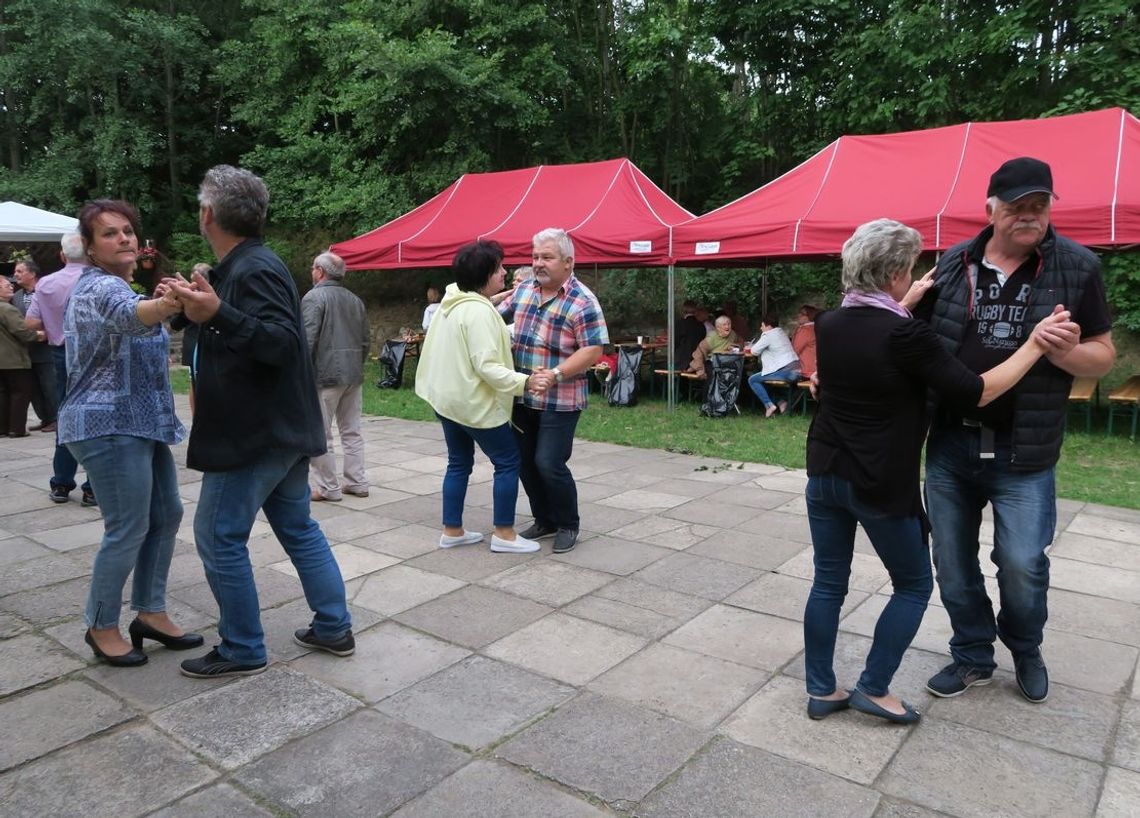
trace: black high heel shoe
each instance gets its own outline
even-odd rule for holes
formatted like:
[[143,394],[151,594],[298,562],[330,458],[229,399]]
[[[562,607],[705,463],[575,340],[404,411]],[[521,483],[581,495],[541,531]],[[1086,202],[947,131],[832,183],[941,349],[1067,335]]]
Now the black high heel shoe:
[[91,648],[96,658],[100,659],[112,666],[119,667],[134,667],[144,665],[148,660],[148,656],[136,647],[126,654],[115,656],[105,654],[97,645],[93,638],[89,629],[85,634],[85,641]]
[[172,650],[185,650],[199,647],[204,644],[204,638],[201,634],[187,633],[181,636],[171,636],[158,630],[136,618],[130,624],[128,629],[131,641],[136,650],[141,650],[144,638],[159,642],[165,647]]

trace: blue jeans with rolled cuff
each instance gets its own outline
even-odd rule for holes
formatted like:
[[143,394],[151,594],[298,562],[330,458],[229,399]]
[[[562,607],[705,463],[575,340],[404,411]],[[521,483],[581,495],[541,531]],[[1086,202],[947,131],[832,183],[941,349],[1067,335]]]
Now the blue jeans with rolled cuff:
[[442,524],[446,527],[462,527],[464,502],[469,479],[474,463],[474,447],[477,443],[494,467],[493,486],[493,524],[497,527],[508,527],[514,525],[519,483],[520,457],[515,436],[508,422],[493,428],[483,429],[466,426],[436,414],[441,422],[447,447],[448,463],[443,482],[443,503]]

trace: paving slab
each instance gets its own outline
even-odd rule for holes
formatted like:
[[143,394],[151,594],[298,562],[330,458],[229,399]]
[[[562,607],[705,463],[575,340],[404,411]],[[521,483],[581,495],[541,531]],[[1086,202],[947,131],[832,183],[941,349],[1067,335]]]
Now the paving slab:
[[[725,599],[725,603],[802,622],[807,601],[811,590],[812,581],[798,577],[768,572]],[[841,608],[840,616],[845,616],[869,597],[868,593],[856,590],[849,590]]]
[[618,601],[682,621],[687,621],[711,606],[713,602],[705,598],[670,590],[632,578],[625,578],[598,589],[594,596]]
[[805,544],[796,541],[775,538],[760,534],[744,532],[730,529],[720,531],[687,549],[686,553],[714,558],[720,560],[749,566],[767,571],[775,570],[805,550]]
[[[296,630],[311,626],[315,614],[309,607],[307,601],[302,598],[293,600],[277,607],[262,611],[261,620],[265,636],[265,642],[271,661],[289,661],[310,652],[313,649],[297,644],[293,637]],[[350,604],[349,611],[354,633],[362,632],[381,621],[383,617],[376,612]]]
[[634,577],[639,580],[675,591],[714,600],[720,600],[760,576],[764,571],[747,566],[693,555],[686,551],[669,555],[636,573]]
[[759,512],[756,508],[718,501],[715,494],[709,497],[701,498],[672,508],[664,512],[664,516],[692,523],[722,527],[734,527],[757,516]]
[[683,624],[683,620],[670,617],[645,608],[595,595],[588,595],[573,602],[563,608],[563,612],[577,617],[632,633],[648,639],[656,640]]
[[1067,531],[1059,536],[1049,552],[1051,557],[1060,557],[1105,566],[1140,572],[1140,544],[1119,542],[1098,537]]
[[[399,563],[399,558],[377,552],[350,544],[341,543],[332,546],[332,552],[345,581],[377,571]],[[291,561],[286,560],[269,565],[274,569],[294,578],[299,576]]]
[[847,818],[866,818],[874,813],[879,797],[877,792],[788,759],[726,739],[718,739],[667,783],[647,798],[635,813],[640,818],[694,818],[698,816],[777,816],[781,818],[818,818],[822,816],[843,816]]
[[198,818],[274,818],[273,814],[227,783],[218,783],[184,798],[165,808],[151,814],[148,818],[184,818],[189,815]]
[[1096,811],[1096,818],[1135,818],[1140,811],[1140,773],[1115,767],[1109,767],[1106,775],[1101,798]]
[[[217,773],[148,725],[135,725],[75,746],[0,775],[0,801],[6,818],[123,818],[142,815],[214,779]],[[162,782],[150,786],[145,782]]]
[[[7,534],[0,542],[0,564],[5,566],[26,561],[39,557],[51,557],[55,552],[40,544],[23,536]],[[8,576],[3,577],[5,584],[9,581]]]
[[439,527],[431,527],[417,523],[404,523],[398,527],[352,540],[354,545],[394,556],[403,560],[437,551],[440,532]]
[[802,649],[802,625],[788,620],[724,605],[715,605],[666,637],[662,642],[758,669],[778,670]]
[[[1126,690],[1140,651],[1136,648],[1079,635],[1046,629],[1045,641],[1041,650],[1048,666],[1051,680],[1063,684],[1112,696]],[[1097,672],[1089,672],[1089,668],[1095,668]],[[1012,668],[1012,660],[1006,666]]]
[[861,784],[871,784],[888,764],[910,732],[906,727],[886,724],[880,720],[849,710],[818,721],[808,720],[805,712],[807,697],[801,681],[784,676],[776,676],[745,703],[720,727],[720,731],[735,740],[808,765]]
[[392,818],[485,818],[492,816],[499,818],[605,818],[611,814],[547,782],[507,764],[484,760],[476,760],[461,769],[421,796],[393,813]]
[[671,553],[671,549],[644,541],[633,541],[620,539],[612,535],[583,536],[579,541],[579,545],[568,553],[551,555],[553,560],[609,573],[615,575],[627,576],[657,561]]
[[480,581],[482,585],[554,607],[560,607],[613,581],[614,575],[550,559],[537,559],[511,568]]
[[0,770],[7,769],[94,734],[134,717],[137,713],[118,700],[81,681],[67,681],[52,686],[31,691],[25,695],[0,700]]
[[1085,512],[1076,514],[1067,527],[1066,531],[1133,545],[1140,544],[1140,522],[1134,518],[1124,519],[1130,515],[1118,515],[1106,516]]
[[517,667],[481,656],[472,656],[379,702],[375,709],[429,732],[447,741],[472,749],[482,748],[516,731],[576,694],[574,688],[528,672]]
[[31,530],[27,533],[28,537],[55,551],[63,552],[98,544],[102,541],[104,530],[103,522],[100,518],[76,524],[47,529],[40,531]]
[[85,663],[79,660],[52,641],[36,634],[26,634],[6,640],[2,645],[4,661],[0,663],[0,696],[33,686],[84,667]]
[[496,750],[496,755],[619,807],[635,804],[691,757],[708,739],[708,734],[676,720],[618,700],[586,693],[561,708],[557,712],[517,735]]
[[[881,559],[877,556],[855,552],[852,557],[851,573],[848,588],[873,593],[886,586],[886,593],[889,593],[889,575]],[[814,576],[813,550],[805,549],[777,568],[779,573],[811,580]]]
[[292,662],[291,667],[298,671],[318,678],[367,702],[375,702],[401,690],[465,658],[471,652],[389,621],[356,635],[356,652],[348,657],[336,657],[323,652],[312,652]]
[[83,613],[90,584],[88,576],[82,576],[62,582],[35,587],[0,598],[0,610],[16,615],[39,628],[64,620],[77,618]]
[[1140,773],[1140,702],[1128,701],[1124,704],[1119,727],[1111,760],[1116,766],[1125,767]]
[[1140,605],[1056,588],[1050,588],[1048,598],[1048,628],[1140,648]]
[[501,591],[477,586],[467,586],[396,615],[397,621],[469,648],[479,648],[516,631],[520,628],[550,613],[551,608]]
[[947,813],[938,812],[916,805],[900,801],[885,798],[880,801],[879,807],[874,814],[873,818],[947,818]]
[[642,648],[647,641],[637,636],[561,613],[553,613],[497,641],[483,649],[486,654],[574,685],[582,685]]
[[355,605],[389,616],[414,607],[463,587],[467,582],[447,576],[401,564],[369,574],[352,599]]
[[242,678],[233,684],[211,689],[193,698],[184,700],[154,713],[151,720],[194,751],[227,769],[233,769],[274,750],[286,742],[343,717],[361,706],[358,701],[301,673],[276,664],[260,675]]
[[30,626],[17,617],[9,614],[0,613],[0,640],[9,639],[27,632],[30,628]]
[[799,542],[811,546],[811,541],[810,529],[806,517],[802,515],[785,513],[778,511],[767,511],[733,526],[734,529],[751,534],[760,534],[773,539]]
[[668,645],[654,643],[588,684],[591,691],[625,700],[702,728],[713,728],[769,678],[769,672],[759,670]]
[[988,818],[998,809],[1004,816],[1032,818],[1048,815],[1079,817],[1093,815],[1103,773],[1100,766],[1090,761],[937,719],[927,718],[908,740],[878,783],[883,791],[964,818]]
[[[944,608],[938,606],[928,605],[917,633],[912,643],[913,647],[933,652],[947,651],[952,632],[949,617]],[[873,594],[840,621],[840,629],[866,636],[872,636],[878,621],[889,599],[885,594]]]
[[[474,582],[535,558],[541,555],[531,554],[496,553],[489,550],[489,541],[481,544],[443,549],[437,547],[430,552],[406,561],[406,565],[435,573],[441,574],[468,582]],[[545,548],[549,549],[549,541],[546,541]],[[438,533],[434,540],[438,544]]]
[[302,816],[347,818],[384,815],[431,787],[467,763],[468,756],[429,734],[370,710],[365,710],[309,735],[292,745],[272,753],[241,769],[235,776],[243,785]]

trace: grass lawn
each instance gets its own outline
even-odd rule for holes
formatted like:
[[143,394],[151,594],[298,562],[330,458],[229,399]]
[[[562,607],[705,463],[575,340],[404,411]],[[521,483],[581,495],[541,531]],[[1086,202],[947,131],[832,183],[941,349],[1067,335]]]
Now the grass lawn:
[[[600,396],[592,394],[589,407],[583,414],[577,430],[578,438],[646,448],[659,448],[723,459],[726,463],[746,461],[779,465],[791,468],[803,468],[806,439],[810,418],[789,415],[766,420],[754,412],[717,420],[698,417],[696,405],[684,403],[671,414],[662,400],[646,399],[634,408],[609,407]],[[1083,433],[1083,420],[1073,415],[1057,471],[1058,495],[1070,499],[1140,509],[1140,444],[1130,442],[1118,425],[1112,439],[1105,436],[1102,417],[1097,419],[1090,434]],[[365,414],[429,421],[436,420],[429,406],[413,394],[413,373],[406,373],[404,387],[399,390],[380,390],[374,387],[379,373],[374,361],[367,370],[363,401]],[[184,369],[175,368],[170,371],[175,391],[185,392],[188,384]]]

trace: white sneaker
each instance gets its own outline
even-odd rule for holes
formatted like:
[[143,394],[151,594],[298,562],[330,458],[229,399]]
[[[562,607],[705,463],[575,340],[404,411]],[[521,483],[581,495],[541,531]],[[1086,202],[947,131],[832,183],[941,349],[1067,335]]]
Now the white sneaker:
[[475,544],[481,542],[484,538],[483,534],[464,530],[464,535],[456,536],[441,535],[439,543],[439,548],[449,548],[458,546]]
[[502,539],[493,534],[491,538],[490,550],[493,552],[508,553],[528,553],[540,551],[541,547],[538,542],[518,536],[512,541]]

